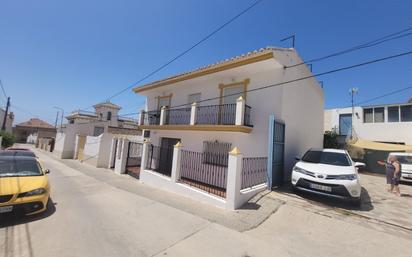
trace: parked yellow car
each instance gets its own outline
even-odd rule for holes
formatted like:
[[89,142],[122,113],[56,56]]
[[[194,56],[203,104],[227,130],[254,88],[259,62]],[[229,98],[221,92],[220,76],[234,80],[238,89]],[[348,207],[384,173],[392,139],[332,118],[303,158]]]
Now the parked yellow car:
[[50,186],[47,174],[50,172],[47,170],[43,169],[37,158],[24,156],[10,155],[0,156],[0,215],[8,213],[22,213],[29,215],[39,213],[46,210],[50,194]]

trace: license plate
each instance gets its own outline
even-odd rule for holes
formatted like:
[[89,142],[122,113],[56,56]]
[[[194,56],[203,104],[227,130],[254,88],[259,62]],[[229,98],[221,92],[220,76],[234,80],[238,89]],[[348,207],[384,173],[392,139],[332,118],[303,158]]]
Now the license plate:
[[315,189],[324,191],[331,192],[332,190],[333,189],[329,186],[327,186],[316,184],[309,184],[309,187]]
[[0,207],[0,213],[4,213],[11,212],[13,210],[13,206],[3,206],[5,207]]

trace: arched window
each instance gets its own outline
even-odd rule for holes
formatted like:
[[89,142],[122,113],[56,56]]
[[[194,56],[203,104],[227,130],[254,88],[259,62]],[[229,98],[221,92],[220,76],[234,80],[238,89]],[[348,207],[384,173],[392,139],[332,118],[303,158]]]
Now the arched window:
[[107,119],[108,121],[111,120],[112,114],[110,111],[107,113]]

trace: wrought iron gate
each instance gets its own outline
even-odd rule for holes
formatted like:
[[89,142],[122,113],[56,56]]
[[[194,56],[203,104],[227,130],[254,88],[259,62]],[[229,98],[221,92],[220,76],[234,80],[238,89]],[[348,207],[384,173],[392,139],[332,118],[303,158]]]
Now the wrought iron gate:
[[134,142],[129,142],[128,144],[128,148],[126,164],[126,171],[127,173],[136,177],[139,178],[140,170],[142,155],[143,145],[142,143]]

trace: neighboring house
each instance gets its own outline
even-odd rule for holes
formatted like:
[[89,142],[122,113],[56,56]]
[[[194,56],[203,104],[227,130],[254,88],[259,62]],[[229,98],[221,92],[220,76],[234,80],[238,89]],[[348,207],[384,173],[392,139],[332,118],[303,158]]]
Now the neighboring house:
[[138,128],[138,124],[133,119],[121,118],[118,114],[121,107],[110,102],[105,102],[94,105],[95,112],[74,111],[65,117],[69,121],[58,131],[54,149],[54,154],[61,158],[78,159],[92,164],[98,167],[108,167],[110,162],[110,154],[112,139],[119,137],[126,138],[133,140],[142,141],[141,132]]
[[[324,98],[322,89],[315,78],[311,78],[284,84],[281,83],[312,75],[307,67],[294,49],[268,47],[190,71],[134,88],[134,92],[146,97],[147,108],[140,118],[140,128],[150,131],[150,142],[145,170],[141,174],[141,179],[156,180],[151,171],[173,177],[173,168],[181,168],[179,181],[209,192],[213,190],[215,195],[224,196],[230,168],[228,157],[228,152],[236,147],[233,153],[243,153],[242,188],[266,182],[268,176],[270,186],[279,186],[282,182],[290,179],[291,170],[295,162],[295,156],[301,156],[308,148],[323,146],[323,118]],[[183,152],[180,167],[174,167],[173,145],[181,141]],[[275,84],[279,85],[260,90],[259,88]],[[257,175],[248,178],[245,172]]]
[[25,143],[36,143],[39,138],[54,138],[56,135],[56,128],[52,125],[44,121],[37,118],[33,118],[28,121],[17,124],[13,129],[13,134],[16,138],[16,142]]
[[[13,112],[11,112],[7,115],[5,127],[5,131],[9,133],[12,133],[12,128],[14,117],[14,116]],[[5,111],[4,109],[0,108],[0,128],[1,130],[4,121]]]
[[[350,135],[353,127],[354,136],[360,139],[371,141],[395,144],[412,145],[412,99],[405,103],[395,104],[385,104],[369,106],[356,106],[354,109],[354,116],[352,122],[352,108],[341,108],[325,110],[325,119],[324,130],[328,131],[332,130],[341,136],[343,142],[347,135]],[[365,152],[359,152],[359,156],[350,155],[356,158],[363,159],[372,171],[376,170],[381,171],[383,170],[376,165],[376,160],[385,159],[388,153],[387,151],[366,150]]]

